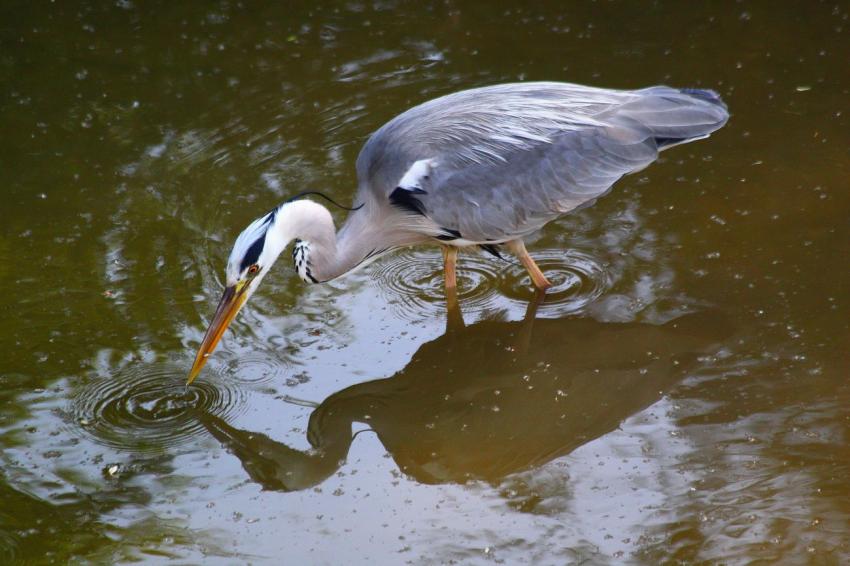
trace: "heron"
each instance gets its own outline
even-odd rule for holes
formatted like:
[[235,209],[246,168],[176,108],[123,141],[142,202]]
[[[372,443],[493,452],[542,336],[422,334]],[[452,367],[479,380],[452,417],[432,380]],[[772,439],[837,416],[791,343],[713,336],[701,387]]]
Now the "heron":
[[551,284],[525,248],[524,239],[561,215],[593,204],[623,176],[643,169],[656,160],[661,150],[707,137],[728,121],[727,107],[714,90],[657,86],[633,90],[615,90],[558,82],[522,82],[468,89],[427,101],[396,116],[368,137],[356,160],[357,189],[347,218],[338,232],[328,208],[306,197],[324,194],[311,192],[291,198],[255,220],[238,235],[225,268],[225,288],[198,351],[186,383],[194,381],[235,316],[250,298],[282,252],[294,241],[292,255],[295,271],[303,281],[313,284],[331,281],[401,247],[433,243],[442,247],[446,296],[456,301],[456,267],[459,248],[478,247],[500,258],[503,248],[517,257],[538,289],[546,289]]

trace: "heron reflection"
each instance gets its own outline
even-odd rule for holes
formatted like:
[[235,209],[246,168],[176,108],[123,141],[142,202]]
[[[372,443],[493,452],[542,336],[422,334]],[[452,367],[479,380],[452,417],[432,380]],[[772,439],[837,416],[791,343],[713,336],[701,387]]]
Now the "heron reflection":
[[616,429],[623,420],[655,403],[670,387],[678,382],[698,355],[708,352],[728,333],[724,319],[715,312],[689,314],[662,325],[635,323],[604,323],[582,318],[534,319],[539,299],[531,303],[523,322],[484,321],[465,327],[459,315],[450,319],[446,334],[421,346],[404,369],[391,377],[356,384],[334,393],[312,410],[306,435],[313,449],[301,452],[257,432],[236,429],[212,414],[201,414],[201,422],[239,460],[252,479],[268,489],[292,491],[315,486],[337,471],[347,456],[353,438],[351,425],[363,422],[376,434],[402,472],[423,483],[461,483],[471,480],[497,481],[510,474],[539,466]]

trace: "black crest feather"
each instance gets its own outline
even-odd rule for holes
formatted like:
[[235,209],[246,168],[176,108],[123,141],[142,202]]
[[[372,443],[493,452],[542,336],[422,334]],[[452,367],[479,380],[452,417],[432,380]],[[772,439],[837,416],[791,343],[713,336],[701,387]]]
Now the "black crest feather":
[[353,211],[358,210],[364,206],[363,204],[353,208],[344,206],[338,203],[332,199],[328,196],[320,192],[316,191],[306,191],[293,196],[285,202],[291,202],[297,200],[299,200],[304,197],[312,195],[319,196],[323,198],[332,204],[344,210]]

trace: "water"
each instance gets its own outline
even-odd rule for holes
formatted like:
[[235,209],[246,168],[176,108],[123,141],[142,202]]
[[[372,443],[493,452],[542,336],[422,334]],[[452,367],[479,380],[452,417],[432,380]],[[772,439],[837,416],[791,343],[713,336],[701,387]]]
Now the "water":
[[[850,557],[850,453],[848,449],[850,252],[849,192],[850,9],[841,3],[539,3],[532,7],[449,4],[324,3],[301,7],[181,3],[152,7],[131,2],[31,4],[11,2],[0,8],[0,165],[4,187],[0,211],[0,393],[0,563],[160,562],[427,563],[845,563]],[[366,135],[416,102],[463,88],[506,81],[558,79],[615,88],[665,84],[719,89],[733,114],[728,126],[707,140],[673,149],[657,164],[625,180],[594,206],[553,223],[527,245],[555,286],[540,303],[520,267],[476,252],[460,255],[460,318],[447,316],[437,249],[402,250],[339,282],[305,288],[283,260],[238,318],[193,388],[183,382],[220,291],[223,268],[234,237],[248,222],[290,194],[316,188],[346,202],[354,189],[354,160]]]

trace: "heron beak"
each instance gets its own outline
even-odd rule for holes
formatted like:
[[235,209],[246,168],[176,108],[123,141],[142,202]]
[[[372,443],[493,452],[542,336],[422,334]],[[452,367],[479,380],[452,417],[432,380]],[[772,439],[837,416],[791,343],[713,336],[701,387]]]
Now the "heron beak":
[[234,286],[226,287],[212,320],[203,339],[187,379],[187,385],[191,384],[204,366],[208,358],[214,350],[228,326],[247,300],[248,295],[247,291],[248,287],[247,283],[241,282]]

